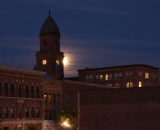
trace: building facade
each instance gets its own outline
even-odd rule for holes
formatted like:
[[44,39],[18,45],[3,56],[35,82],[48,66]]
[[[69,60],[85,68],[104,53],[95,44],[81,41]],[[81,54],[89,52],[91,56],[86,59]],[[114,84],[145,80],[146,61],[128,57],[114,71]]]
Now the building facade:
[[82,82],[98,84],[110,86],[113,86],[125,88],[137,87],[148,86],[157,86],[158,84],[158,68],[143,64],[133,64],[133,65],[115,66],[111,67],[99,68],[95,68],[91,69],[87,68],[82,70],[78,70],[79,77],[79,81]]
[[43,75],[45,75],[45,72],[36,71],[17,68],[5,66],[0,65],[0,118],[2,122],[1,127],[5,130],[14,130],[18,129],[20,130],[24,129],[25,125],[28,123],[36,123],[39,129],[41,129],[42,125],[43,113],[43,100],[42,96],[43,92],[42,79]]

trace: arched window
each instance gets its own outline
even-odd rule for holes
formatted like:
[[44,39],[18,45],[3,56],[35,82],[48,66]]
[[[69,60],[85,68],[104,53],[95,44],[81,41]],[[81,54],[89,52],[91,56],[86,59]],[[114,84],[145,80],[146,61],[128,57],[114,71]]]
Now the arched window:
[[0,105],[0,119],[2,119],[2,107]]
[[115,73],[114,78],[117,79],[118,79],[118,75],[119,74]]
[[32,107],[31,110],[31,118],[34,118],[34,107]]
[[5,82],[4,85],[4,96],[8,97],[8,83]]
[[70,104],[71,102],[71,95],[68,91],[66,94],[66,104]]
[[0,96],[2,96],[2,85],[0,81]]
[[100,80],[103,80],[103,75],[100,75]]
[[142,87],[142,81],[139,81],[138,85],[139,83],[139,87]]
[[112,80],[112,74],[109,74],[109,80]]
[[25,97],[28,98],[29,98],[29,87],[30,86],[26,85],[25,90]]
[[36,89],[36,98],[37,98],[41,97],[39,95],[39,86],[37,86]]
[[47,103],[47,94],[45,92],[44,97],[44,102]]
[[25,110],[26,114],[25,112],[26,115],[26,118],[29,118],[29,107],[26,107],[26,112]]
[[14,97],[14,85],[15,84],[11,83],[10,90],[10,96],[13,97]]
[[52,101],[52,96],[49,92],[48,98],[48,102],[51,103]]
[[122,77],[122,73],[119,73],[119,79],[123,78]]
[[34,98],[34,86],[31,86],[31,98]]
[[19,83],[18,90],[18,97],[21,97],[21,85]]
[[133,83],[131,82],[127,82],[126,84],[126,88],[128,88],[133,87]]
[[19,111],[18,116],[21,120],[22,117],[22,109],[23,108],[19,107]]
[[39,107],[37,107],[36,114],[36,118],[40,118],[40,111]]
[[15,114],[14,113],[14,107],[11,107],[11,119],[13,119]]
[[59,49],[58,48],[58,42],[56,40],[55,46],[55,50]]
[[116,87],[120,87],[120,83],[116,83],[115,85]]
[[90,80],[93,80],[93,76],[90,76]]
[[60,104],[60,94],[57,94],[57,104]]
[[126,78],[129,78],[129,74],[130,73],[126,72]]
[[142,72],[139,72],[138,74],[138,78],[139,76],[141,79],[142,75]]
[[108,74],[105,75],[105,80],[108,80]]
[[90,80],[89,79],[89,76],[86,76],[86,81]]
[[54,92],[53,97],[53,104],[57,103],[56,102],[56,94]]
[[96,80],[99,80],[99,75],[96,75]]
[[113,84],[110,83],[106,84],[106,86],[113,86],[111,85]]
[[130,78],[133,78],[133,72],[130,72]]
[[5,113],[4,112],[5,116],[5,119],[8,119],[8,107],[6,106],[4,111]]
[[149,73],[147,72],[145,72],[145,78],[149,79]]
[[49,109],[49,120],[52,120],[52,111],[53,110]]

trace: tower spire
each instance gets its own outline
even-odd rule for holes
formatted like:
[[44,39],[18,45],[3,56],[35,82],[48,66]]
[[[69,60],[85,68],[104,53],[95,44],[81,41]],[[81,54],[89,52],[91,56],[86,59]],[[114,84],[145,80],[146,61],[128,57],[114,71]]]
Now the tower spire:
[[50,9],[48,13],[49,13],[49,17],[51,12]]

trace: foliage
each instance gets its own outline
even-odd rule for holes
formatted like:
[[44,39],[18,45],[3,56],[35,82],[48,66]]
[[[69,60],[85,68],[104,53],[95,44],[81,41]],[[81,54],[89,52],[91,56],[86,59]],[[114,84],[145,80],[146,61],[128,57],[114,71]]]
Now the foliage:
[[34,124],[31,123],[26,125],[26,129],[24,130],[38,130],[38,127]]
[[[66,130],[76,130],[78,123],[77,115],[77,111],[76,110],[72,108],[73,109],[65,109],[58,112],[56,114],[53,121],[54,121],[54,122],[56,129],[57,130],[62,129],[60,128],[65,127]],[[68,126],[65,124],[66,122],[68,125]]]

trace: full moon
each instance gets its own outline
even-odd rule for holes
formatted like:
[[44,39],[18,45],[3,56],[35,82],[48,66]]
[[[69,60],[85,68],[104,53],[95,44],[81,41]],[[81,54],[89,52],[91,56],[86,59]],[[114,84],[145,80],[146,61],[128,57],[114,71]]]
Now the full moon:
[[67,59],[68,58],[64,57],[63,62],[64,65],[68,64],[67,63]]

